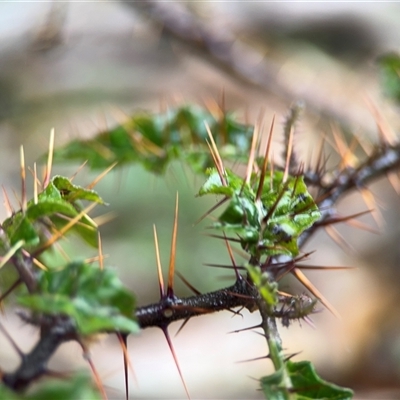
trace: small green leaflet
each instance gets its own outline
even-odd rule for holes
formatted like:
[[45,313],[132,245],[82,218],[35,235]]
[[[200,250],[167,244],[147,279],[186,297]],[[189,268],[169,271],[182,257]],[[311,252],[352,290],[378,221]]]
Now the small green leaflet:
[[213,225],[215,229],[237,234],[241,240],[242,247],[251,254],[255,256],[263,255],[276,255],[283,254],[295,257],[298,253],[297,239],[302,232],[308,228],[320,218],[320,212],[312,197],[308,192],[302,176],[288,176],[285,182],[283,182],[284,175],[282,171],[275,171],[271,180],[270,176],[265,177],[260,199],[256,199],[256,194],[260,179],[259,175],[253,174],[250,183],[246,183],[243,179],[228,169],[225,176],[226,186],[222,182],[216,168],[210,168],[208,172],[209,177],[199,191],[200,196],[208,194],[224,195],[230,200],[224,211]]
[[213,162],[206,141],[208,137],[205,123],[209,126],[217,143],[221,157],[228,160],[246,162],[251,142],[252,126],[241,124],[235,121],[232,115],[228,113],[216,118],[208,111],[199,107],[186,105],[181,107],[170,109],[163,113],[157,114],[139,112],[130,117],[128,121],[109,130],[98,133],[94,138],[87,140],[73,140],[61,148],[55,149],[54,156],[54,161],[59,162],[75,160],[81,162],[87,161],[87,165],[93,169],[104,169],[116,162],[118,166],[134,163],[140,163],[147,169],[156,173],[163,173],[170,162],[177,159],[183,161],[189,165],[195,173],[204,174],[205,169],[212,166]]
[[350,400],[353,396],[353,391],[349,389],[340,387],[334,384],[328,382],[322,379],[318,376],[312,363],[307,361],[295,362],[287,361],[285,364],[292,386],[290,389],[286,388],[283,379],[283,371],[277,371],[272,375],[261,378],[261,386],[267,400]]
[[[53,223],[58,230],[67,224],[69,220],[78,215],[82,208],[78,201],[83,200],[100,204],[105,204],[101,198],[95,191],[86,189],[72,184],[68,178],[55,175],[44,190],[38,195],[36,204],[33,199],[28,202],[25,211],[20,210],[3,222],[2,226],[7,235],[11,245],[23,240],[27,249],[32,249],[41,244],[45,239],[42,234],[43,229],[47,229],[49,222]],[[97,228],[89,218],[83,216],[70,230],[76,233],[89,244],[95,247],[97,246]]]
[[381,84],[382,89],[385,95],[400,104],[400,55],[393,53],[389,53],[381,56],[378,60]]
[[58,379],[50,379],[42,380],[37,384],[33,390],[28,391],[28,393],[17,393],[9,389],[4,385],[0,383],[0,398],[10,400],[53,400],[57,399],[68,400],[101,400],[102,397],[94,385],[90,377],[82,374],[71,376],[64,380]]
[[20,304],[34,311],[49,315],[67,315],[75,321],[77,329],[83,336],[98,332],[113,331],[120,331],[130,333],[138,332],[139,326],[134,318],[135,302],[133,295],[124,287],[114,271],[110,269],[100,269],[82,262],[69,263],[62,271],[41,271],[39,283],[39,294],[21,295],[18,299]]

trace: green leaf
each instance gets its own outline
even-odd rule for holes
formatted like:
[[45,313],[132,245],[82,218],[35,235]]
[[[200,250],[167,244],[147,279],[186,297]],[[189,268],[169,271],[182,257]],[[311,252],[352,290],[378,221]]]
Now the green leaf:
[[287,361],[285,365],[291,384],[291,389],[285,385],[285,374],[283,369],[261,379],[261,387],[267,400],[349,400],[353,398],[353,391],[349,389],[340,387],[334,384],[328,382],[322,379],[318,376],[312,363],[308,361],[295,362]]
[[257,258],[262,254],[271,256],[282,254],[292,256],[297,256],[298,252],[297,240],[300,234],[320,218],[320,213],[301,176],[293,177],[289,176],[283,183],[284,175],[282,171],[275,171],[271,179],[268,173],[264,181],[260,199],[256,199],[256,194],[261,176],[255,173],[251,178],[251,183],[244,182],[243,178],[226,169],[224,183],[215,169],[208,170],[209,177],[205,183],[200,189],[199,195],[212,194],[223,195],[231,199],[224,211],[213,225],[213,228],[236,234],[240,239],[243,248]]
[[74,262],[68,265],[60,271],[46,271],[41,273],[39,284],[40,294],[24,295],[17,298],[20,304],[37,312],[50,315],[67,315],[75,321],[78,331],[84,335],[89,335],[97,332],[112,331],[116,330],[131,333],[139,331],[138,325],[134,318],[135,304],[134,297],[124,287],[114,271],[110,269],[101,270],[85,263]]
[[[48,218],[58,230],[62,229],[71,219],[78,215],[82,208],[77,201],[82,200],[104,204],[104,202],[101,198],[95,191],[86,189],[72,184],[67,177],[55,176],[38,196],[36,204],[33,199],[29,201],[25,211],[20,210],[3,222],[2,226],[9,240],[11,245],[23,240],[27,249],[31,249],[40,245],[46,238],[42,232],[48,230],[49,221],[45,219]],[[69,231],[74,232],[92,246],[97,247],[97,228],[89,218],[82,216],[78,222]]]
[[54,161],[69,161],[73,160],[88,161],[88,165],[93,169],[106,168],[115,162],[120,166],[139,162],[150,171],[157,173],[163,173],[168,165],[172,160],[179,159],[187,162],[194,172],[204,174],[205,169],[214,165],[206,141],[208,136],[205,123],[210,127],[222,157],[228,160],[237,161],[246,161],[250,147],[253,127],[237,123],[228,112],[217,119],[210,112],[199,107],[189,106],[183,106],[158,114],[139,112],[134,115],[125,123],[107,131],[101,132],[92,139],[84,141],[80,140],[74,140],[54,152]]
[[400,56],[395,53],[389,53],[382,56],[378,59],[378,63],[380,71],[380,76],[382,89],[385,95],[394,100],[398,103],[400,103]]
[[69,400],[101,400],[102,398],[98,390],[94,385],[92,380],[86,374],[77,374],[65,380],[57,379],[48,379],[40,381],[34,388],[27,393],[17,393],[9,389],[4,385],[0,384],[0,398],[10,400],[52,400],[56,399]]
[[353,398],[353,391],[349,389],[340,387],[324,380],[318,376],[312,363],[308,361],[294,362],[288,361],[286,364],[294,389],[297,393],[297,399],[300,400],[316,399],[337,400],[348,400]]

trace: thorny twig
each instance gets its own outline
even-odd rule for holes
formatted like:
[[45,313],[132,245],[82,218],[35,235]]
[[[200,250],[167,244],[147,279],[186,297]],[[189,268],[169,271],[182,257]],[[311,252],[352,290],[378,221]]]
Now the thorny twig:
[[[173,321],[184,320],[196,316],[242,306],[253,310],[256,303],[253,289],[244,278],[239,278],[234,285],[214,292],[196,295],[188,298],[176,298],[171,302],[168,298],[161,299],[159,303],[139,307],[136,312],[136,316],[142,328],[153,327],[164,327]],[[321,185],[322,180],[315,181],[311,174],[308,179],[312,184],[319,185],[321,191],[327,194],[324,200],[319,204],[322,208],[322,219],[329,218],[333,210],[333,206],[343,195],[388,173],[397,169],[400,164],[400,145],[390,146],[382,145],[369,157],[356,168],[342,170],[329,184]],[[41,336],[33,350],[22,357],[20,366],[13,372],[2,374],[2,383],[16,390],[24,390],[30,383],[48,372],[47,363],[60,345],[67,341],[77,339],[76,329],[68,318],[55,318],[50,321],[46,320],[41,322]],[[300,248],[309,237],[319,228],[317,223],[300,237],[299,242]],[[278,309],[272,318],[296,318],[296,313],[292,316]],[[310,307],[309,299],[305,298],[304,307]],[[280,300],[285,304],[284,298]]]

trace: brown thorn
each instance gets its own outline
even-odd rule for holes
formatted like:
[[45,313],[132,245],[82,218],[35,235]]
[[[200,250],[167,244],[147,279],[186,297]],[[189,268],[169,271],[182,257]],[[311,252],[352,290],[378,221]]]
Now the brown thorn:
[[236,267],[231,265],[213,264],[209,263],[205,263],[202,265],[209,267],[219,268],[226,269],[247,270],[246,269],[245,267]]
[[288,186],[288,182],[285,182],[283,187],[281,191],[277,197],[274,203],[269,210],[267,214],[263,219],[262,221],[266,224],[271,216],[272,216],[276,209]]
[[20,349],[12,337],[7,331],[1,322],[0,323],[0,329],[4,335],[10,343],[14,349],[21,358],[25,358],[25,354]]
[[17,287],[23,282],[21,278],[18,278],[5,292],[0,295],[0,304],[2,304],[3,300]]
[[175,272],[176,250],[177,231],[178,227],[178,197],[178,193],[177,192],[176,197],[175,214],[174,219],[173,232],[172,236],[170,256],[169,269],[168,277],[167,294],[168,297],[173,296],[174,273]]
[[257,325],[249,327],[236,330],[228,332],[228,334],[237,333],[241,333],[241,332],[250,330],[260,328],[263,326],[260,324]]
[[297,268],[301,270],[331,270],[333,271],[338,270],[342,270],[357,269],[357,267],[345,266],[324,266],[310,265],[300,264],[302,265],[297,264],[296,267]]
[[304,274],[302,271],[297,268],[295,268],[291,271],[295,277],[318,299],[333,315],[340,319],[342,319],[340,315],[336,310],[315,286],[309,280]]
[[186,279],[179,271],[176,271],[176,274],[190,290],[197,295],[199,295],[202,293],[199,291],[192,285]]
[[238,270],[233,254],[231,247],[228,240],[226,238],[225,232],[223,232],[223,234],[225,238],[225,242],[228,250],[229,256],[231,260],[235,272],[236,278],[236,279],[240,279],[241,277]]
[[163,328],[161,328],[163,332],[168,345],[172,355],[179,374],[185,390],[188,399],[190,399],[190,396],[180,368],[177,357],[171,340],[169,334],[167,327]]
[[35,161],[34,166],[34,171],[33,169],[34,175],[34,194],[34,204],[37,204],[38,202],[38,181],[39,183],[37,176],[37,166]]
[[219,207],[230,198],[227,197],[225,197],[217,203],[212,207],[204,214],[197,220],[195,221],[194,225],[196,225],[202,221],[205,218],[209,215],[215,210]]
[[182,324],[181,324],[174,337],[177,337],[178,335],[183,329],[189,321],[190,319],[190,317],[189,317],[185,319],[184,320]]
[[269,359],[270,357],[270,355],[265,355],[267,356],[255,357],[257,358],[248,359],[234,362],[237,363],[243,363],[255,361],[266,359]]
[[290,162],[293,148],[293,144],[294,128],[295,127],[291,126],[289,135],[287,152],[283,178],[282,182],[285,183],[288,177],[290,168]]
[[165,296],[164,283],[160,258],[159,248],[157,234],[156,227],[153,223],[154,240],[155,242],[156,260],[157,266],[158,278],[160,294],[160,298],[162,298]]
[[273,131],[275,120],[275,116],[274,114],[271,125],[267,144],[263,161],[259,183],[257,190],[256,199],[257,200],[255,201],[260,200],[264,183],[265,179],[266,172],[268,165],[268,161],[271,148],[272,139],[273,135]]
[[138,384],[137,378],[132,365],[130,361],[130,359],[127,346],[127,340],[128,336],[129,335],[118,332],[116,334],[120,344],[123,352],[124,374],[125,384],[125,388],[126,400],[128,400],[129,396],[129,388],[128,371],[130,371],[135,382],[137,386]]

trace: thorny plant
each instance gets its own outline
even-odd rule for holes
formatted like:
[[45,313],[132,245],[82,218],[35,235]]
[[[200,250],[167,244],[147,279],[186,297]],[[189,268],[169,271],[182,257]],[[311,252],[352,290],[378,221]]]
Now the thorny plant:
[[[21,306],[20,318],[39,329],[40,336],[34,348],[25,355],[0,323],[0,329],[21,359],[15,371],[1,373],[0,397],[9,399],[68,398],[106,398],[106,393],[88,351],[88,338],[97,333],[116,334],[121,344],[125,370],[126,394],[128,399],[128,372],[130,364],[126,337],[148,327],[159,327],[163,332],[170,348],[188,397],[190,389],[186,385],[168,331],[171,322],[181,320],[184,324],[192,317],[224,310],[234,311],[241,307],[260,314],[261,324],[248,329],[261,329],[266,340],[275,373],[259,379],[262,390],[267,399],[350,399],[353,392],[322,380],[308,361],[293,362],[293,354],[284,353],[277,322],[287,327],[295,320],[309,320],[319,302],[336,315],[335,309],[306,277],[304,270],[331,268],[305,264],[310,255],[301,251],[304,245],[318,230],[325,229],[334,234],[333,225],[342,222],[350,222],[363,213],[343,217],[335,211],[335,203],[351,190],[366,192],[367,185],[373,180],[395,171],[400,166],[400,144],[390,138],[380,125],[380,140],[360,159],[355,158],[355,147],[367,148],[356,139],[348,145],[339,133],[335,133],[334,140],[340,160],[336,168],[328,169],[322,140],[316,163],[308,166],[301,162],[293,144],[294,128],[299,110],[297,106],[293,107],[285,123],[283,137],[284,151],[280,161],[270,155],[275,122],[272,121],[265,147],[261,150],[262,121],[257,122],[254,127],[237,123],[233,115],[213,106],[206,109],[184,106],[159,115],[140,113],[130,118],[127,122],[86,141],[73,141],[54,151],[54,130],[51,135],[48,159],[43,180],[38,180],[36,164],[33,169],[34,185],[33,199],[27,199],[24,153],[21,147],[21,172],[22,186],[19,209],[13,209],[5,190],[4,197],[9,216],[1,225],[0,243],[2,254],[0,267],[16,278],[3,292],[0,299]],[[218,195],[219,201],[203,218],[221,209],[211,226],[217,232],[212,235],[224,242],[231,259],[231,265],[221,267],[232,269],[236,280],[233,285],[208,293],[200,293],[183,278],[194,293],[192,297],[181,298],[174,290],[175,263],[178,223],[178,196],[177,196],[167,283],[163,281],[156,227],[154,231],[160,298],[157,303],[136,308],[134,296],[122,285],[115,272],[104,265],[99,227],[87,214],[97,204],[105,204],[93,189],[99,180],[116,166],[139,161],[148,169],[158,173],[164,172],[167,163],[176,158],[186,161],[195,172],[207,176],[197,195]],[[83,375],[69,376],[60,383],[61,375],[47,368],[48,362],[59,346],[68,341],[79,342],[92,371],[95,385]],[[97,179],[85,187],[74,185],[72,178],[51,175],[53,157],[57,160],[83,159],[90,167],[106,169]],[[62,248],[62,240],[67,233],[74,233],[83,241],[98,248],[98,256],[84,261],[65,255]],[[280,280],[287,274],[293,275],[308,291],[309,295],[296,296],[280,290]],[[231,249],[238,245],[247,255],[247,262],[238,266]],[[232,162],[246,167],[243,174],[227,167]],[[31,389],[32,384],[43,376],[54,377]]]

